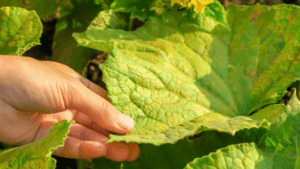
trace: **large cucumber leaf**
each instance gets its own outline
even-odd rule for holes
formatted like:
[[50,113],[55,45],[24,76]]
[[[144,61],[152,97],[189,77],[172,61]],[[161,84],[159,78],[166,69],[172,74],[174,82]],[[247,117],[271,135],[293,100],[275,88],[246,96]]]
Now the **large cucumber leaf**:
[[60,122],[53,124],[51,131],[44,137],[37,141],[20,147],[17,147],[6,150],[0,151],[0,168],[21,169],[28,169],[45,168],[54,169],[56,165],[56,161],[51,156],[54,150],[58,147],[63,145],[70,127],[73,122],[65,120],[60,121]]
[[[185,167],[190,162],[189,166],[196,168],[200,166],[199,161],[202,157],[206,158],[213,152],[233,144],[240,144],[244,146],[252,142],[257,143],[261,140],[262,136],[269,130],[262,128],[253,128],[251,129],[245,129],[240,131],[233,135],[226,133],[214,131],[206,131],[198,135],[193,136],[179,141],[174,144],[167,144],[156,146],[149,144],[139,144],[141,150],[141,154],[137,160],[133,162],[116,162],[102,157],[102,158],[93,159],[93,168],[110,169],[110,168],[119,169],[139,169],[143,168],[168,169],[180,169]],[[296,109],[295,105],[292,105],[291,108]],[[290,110],[285,113],[290,114]],[[212,160],[220,160],[218,159],[209,159]],[[252,153],[259,153],[257,152],[249,152]],[[224,157],[227,158],[232,158],[230,157]],[[252,149],[256,151],[261,151]]]
[[40,20],[35,11],[28,11],[25,9],[14,7],[2,7],[0,10],[0,54],[5,55],[21,55],[32,47],[40,44],[39,39],[42,33],[43,28]]
[[300,18],[296,17],[300,12],[300,8],[296,6],[282,5],[272,7],[256,5],[254,6],[230,6],[226,14],[228,25],[223,24],[210,17],[203,15],[193,18],[183,12],[166,12],[158,17],[151,18],[143,27],[131,32],[117,29],[107,29],[102,31],[90,29],[83,33],[73,35],[80,45],[111,53],[107,61],[101,67],[110,97],[114,106],[122,112],[131,116],[135,122],[135,127],[132,132],[124,136],[110,135],[110,141],[123,141],[156,144],[173,143],[182,138],[199,133],[206,130],[214,130],[231,133],[247,128],[265,126],[275,121],[285,110],[285,105],[272,105],[282,98],[288,86],[300,77],[299,35],[300,25]]

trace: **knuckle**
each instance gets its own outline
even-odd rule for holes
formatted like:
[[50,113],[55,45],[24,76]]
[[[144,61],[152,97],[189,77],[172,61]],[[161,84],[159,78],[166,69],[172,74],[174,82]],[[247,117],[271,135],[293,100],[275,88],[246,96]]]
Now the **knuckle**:
[[109,103],[103,99],[101,103],[101,108],[102,112],[104,115],[108,115],[110,107]]

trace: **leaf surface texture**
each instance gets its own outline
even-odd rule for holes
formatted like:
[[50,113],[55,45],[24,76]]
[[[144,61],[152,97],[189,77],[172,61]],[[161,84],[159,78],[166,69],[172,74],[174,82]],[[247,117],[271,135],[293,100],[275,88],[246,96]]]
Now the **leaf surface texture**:
[[110,97],[114,106],[122,112],[131,116],[135,122],[135,127],[133,131],[125,136],[111,135],[110,141],[122,141],[154,144],[159,145],[167,143],[174,143],[182,138],[196,134],[206,130],[215,130],[233,134],[242,129],[265,126],[275,121],[285,111],[285,106],[276,104],[284,95],[288,86],[299,78],[300,72],[299,42],[300,18],[294,17],[300,13],[299,7],[286,5],[268,6],[255,5],[251,7],[247,6],[230,6],[224,14],[226,21],[222,22],[218,21],[211,16],[201,15],[195,18],[182,12],[166,12],[158,17],[153,17],[142,27],[134,31],[126,31],[118,29],[107,29],[99,31],[91,28],[84,32],[73,35],[80,45],[111,53],[107,61],[101,67]]
[[40,20],[35,11],[28,11],[25,9],[14,7],[2,7],[0,10],[0,54],[5,55],[21,55],[32,47],[40,44],[39,39],[42,33],[43,28]]

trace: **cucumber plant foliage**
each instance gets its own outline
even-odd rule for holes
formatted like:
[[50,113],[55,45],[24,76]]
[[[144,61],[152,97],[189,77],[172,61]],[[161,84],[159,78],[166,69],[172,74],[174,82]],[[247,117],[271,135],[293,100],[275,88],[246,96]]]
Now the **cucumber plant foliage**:
[[[56,44],[68,44],[70,53],[74,53],[73,59],[71,54],[61,61],[80,72],[94,51],[110,52],[109,58],[100,66],[103,73],[103,79],[108,90],[108,95],[117,109],[133,118],[135,122],[134,130],[126,135],[110,134],[109,142],[137,142],[141,149],[141,156],[134,162],[117,162],[102,158],[93,159],[91,164],[93,168],[126,168],[130,169],[149,168],[205,168],[228,169],[253,168],[263,169],[300,168],[299,130],[300,104],[295,91],[287,105],[278,103],[290,85],[300,79],[300,17],[300,7],[292,5],[265,6],[257,4],[253,6],[239,6],[231,5],[226,9],[217,1],[176,0],[172,1],[164,0],[124,0],[87,2],[78,0],[71,0],[62,7],[62,16],[58,18],[56,34],[64,33],[67,37],[56,36],[54,40],[54,54],[63,49]],[[49,15],[49,10],[45,15],[40,9],[38,13],[22,8],[17,4],[3,2],[0,11],[0,54],[21,55],[31,47],[38,44],[42,26],[39,19]],[[62,145],[71,124],[65,120],[54,126],[44,140],[0,152],[0,166],[15,168],[25,168],[39,166],[55,168],[55,160],[50,157],[55,148]],[[75,14],[74,23],[70,25],[76,4],[95,4],[95,8],[88,15],[88,19]],[[133,31],[131,23],[134,18],[144,19],[146,24]],[[56,60],[60,60],[58,56],[53,56]],[[33,4],[35,0],[27,0]],[[30,10],[36,10],[31,5]]]

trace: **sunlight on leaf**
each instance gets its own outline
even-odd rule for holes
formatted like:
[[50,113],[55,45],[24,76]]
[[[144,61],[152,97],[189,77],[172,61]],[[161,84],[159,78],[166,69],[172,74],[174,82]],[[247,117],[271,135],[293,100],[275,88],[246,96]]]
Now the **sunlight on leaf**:
[[171,0],[171,6],[172,6],[176,3],[177,3],[184,7],[190,7],[194,6],[195,13],[196,12],[200,14],[203,13],[204,10],[206,6],[207,5],[213,2],[213,0]]
[[[300,14],[299,7],[286,5],[270,6],[254,5],[256,6],[230,6],[225,14],[228,25],[206,15],[200,15],[194,18],[181,12],[166,12],[158,17],[153,17],[142,27],[134,31],[127,31],[116,29],[109,29],[101,31],[92,29],[74,36],[80,45],[111,53],[106,62],[100,66],[103,72],[103,79],[107,86],[112,103],[117,109],[133,118],[135,122],[135,127],[132,132],[124,136],[111,135],[109,142],[122,141],[144,143],[151,143],[157,145],[168,143],[174,143],[179,140],[206,130],[215,130],[232,134],[242,129],[256,127],[267,126],[276,121],[285,112],[285,106],[275,104],[283,97],[289,85],[300,77],[300,44],[298,40],[300,37],[299,28],[300,19],[293,16]],[[267,21],[271,25],[265,25]],[[254,115],[248,116],[254,111]]]

